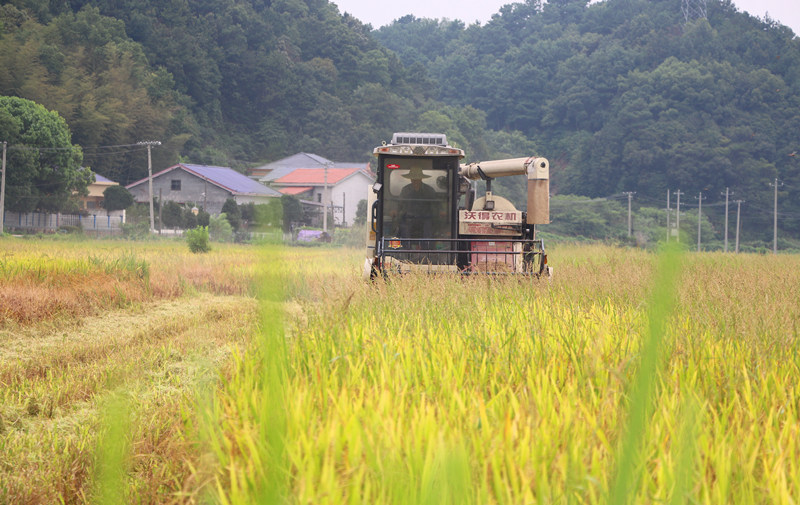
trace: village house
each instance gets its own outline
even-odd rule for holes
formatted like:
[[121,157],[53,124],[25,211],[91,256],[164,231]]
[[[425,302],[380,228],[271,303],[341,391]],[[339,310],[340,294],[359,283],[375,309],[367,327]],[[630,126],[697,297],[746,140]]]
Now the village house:
[[85,211],[90,212],[103,208],[104,194],[105,190],[111,186],[119,185],[119,183],[110,180],[96,173],[94,174],[95,180],[87,187],[88,193],[86,196],[81,196],[79,197],[81,209]]
[[[239,204],[249,203],[262,204],[267,203],[273,198],[280,197],[281,193],[258,182],[228,167],[211,166],[181,163],[170,167],[153,175],[153,197],[165,202],[172,201],[183,205],[192,204],[212,214],[219,214],[226,200],[231,197]],[[136,202],[147,203],[149,198],[148,177],[125,186],[133,195]]]
[[291,156],[272,162],[250,169],[249,173],[250,177],[263,183],[268,184],[273,180],[281,177],[296,169],[329,168],[357,168],[369,171],[369,163],[365,162],[335,162],[318,155],[310,153],[301,152]]
[[292,195],[303,201],[318,206],[321,212],[322,206],[326,203],[325,192],[327,186],[331,211],[335,225],[344,226],[350,226],[354,223],[359,200],[367,198],[368,187],[374,182],[374,177],[370,172],[363,168],[297,168],[270,182],[271,186],[283,194]]
[[299,199],[306,209],[315,209],[321,216],[327,175],[327,183],[330,194],[330,202],[335,224],[349,226],[354,223],[358,202],[367,197],[367,188],[375,181],[368,162],[335,162],[314,154],[302,152],[291,156],[251,169],[250,176],[278,190],[283,194],[294,196]]

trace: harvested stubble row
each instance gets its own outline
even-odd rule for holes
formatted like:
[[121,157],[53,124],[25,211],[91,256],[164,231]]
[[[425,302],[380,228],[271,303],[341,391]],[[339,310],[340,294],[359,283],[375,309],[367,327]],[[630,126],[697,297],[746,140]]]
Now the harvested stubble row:
[[129,474],[127,496],[146,503],[171,502],[183,490],[189,498],[199,492],[199,487],[184,489],[194,478],[199,454],[194,450],[192,436],[187,437],[185,414],[198,386],[215,380],[236,346],[245,344],[256,322],[255,300],[249,298],[203,295],[187,299],[150,303],[133,310],[117,310],[84,319],[70,327],[33,327],[13,333],[0,333],[0,450],[5,462],[0,468],[0,498],[11,503],[34,503],[79,502],[92,498],[92,478],[99,434],[106,429],[99,421],[105,395],[121,390],[133,413],[129,425]]
[[202,256],[192,255],[180,243],[70,242],[0,238],[0,503],[69,503],[98,502],[97,471],[102,465],[102,439],[109,430],[101,420],[109,396],[122,395],[128,407],[126,444],[128,480],[121,490],[130,501],[154,503],[195,500],[207,479],[197,471],[200,455],[190,429],[199,386],[213,384],[227,368],[232,353],[247,342],[257,323],[256,302],[250,296],[256,260],[250,249],[220,245],[213,253]]

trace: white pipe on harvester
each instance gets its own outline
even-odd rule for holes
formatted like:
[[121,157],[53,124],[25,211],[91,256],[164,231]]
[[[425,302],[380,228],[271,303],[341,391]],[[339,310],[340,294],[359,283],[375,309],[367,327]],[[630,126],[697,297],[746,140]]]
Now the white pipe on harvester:
[[521,158],[497,160],[473,163],[460,166],[460,175],[472,180],[477,180],[482,179],[481,172],[487,177],[492,178],[526,174],[528,171],[528,167],[535,158]]
[[459,174],[469,179],[474,180],[527,174],[528,183],[527,194],[527,224],[546,224],[550,223],[549,214],[549,163],[546,158],[536,157],[529,157],[479,162],[460,166]]

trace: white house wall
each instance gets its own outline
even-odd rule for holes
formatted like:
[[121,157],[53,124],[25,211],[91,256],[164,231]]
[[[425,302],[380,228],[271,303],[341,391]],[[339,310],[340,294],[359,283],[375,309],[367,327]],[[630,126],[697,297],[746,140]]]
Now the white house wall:
[[[344,224],[349,227],[354,223],[359,200],[367,200],[367,187],[375,181],[362,173],[358,172],[335,185],[329,188],[331,193],[331,205],[338,207],[344,206]],[[320,198],[323,191],[323,186],[315,186],[313,190],[312,200],[315,202],[322,201]],[[336,218],[336,224],[340,224],[339,217],[337,213]]]

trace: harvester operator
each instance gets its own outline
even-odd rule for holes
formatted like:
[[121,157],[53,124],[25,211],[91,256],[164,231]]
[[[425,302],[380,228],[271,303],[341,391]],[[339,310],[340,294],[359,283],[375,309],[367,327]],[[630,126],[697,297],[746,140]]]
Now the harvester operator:
[[402,188],[400,195],[399,206],[399,228],[400,236],[410,238],[424,238],[432,236],[433,228],[433,218],[437,211],[439,198],[435,190],[423,180],[431,177],[418,166],[413,166],[407,174],[401,175],[411,182]]

